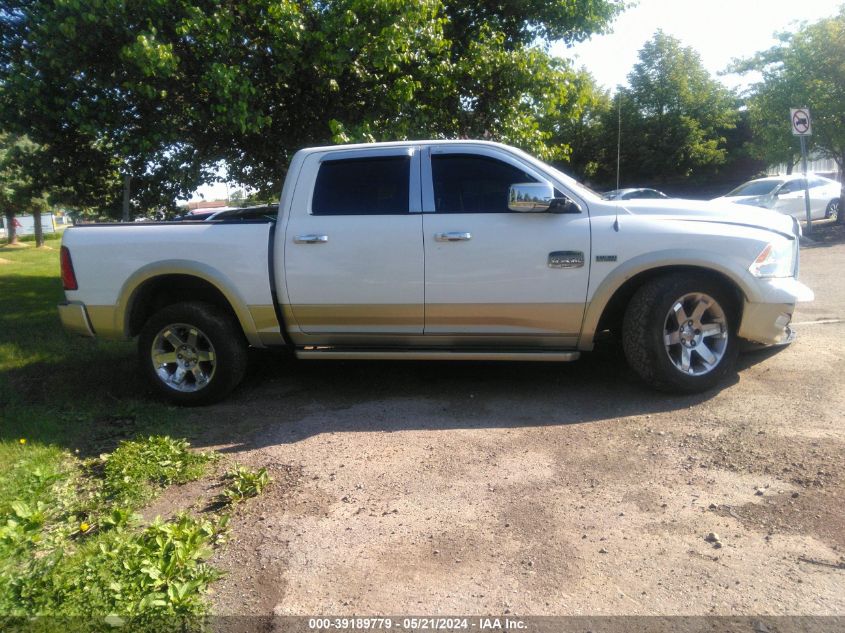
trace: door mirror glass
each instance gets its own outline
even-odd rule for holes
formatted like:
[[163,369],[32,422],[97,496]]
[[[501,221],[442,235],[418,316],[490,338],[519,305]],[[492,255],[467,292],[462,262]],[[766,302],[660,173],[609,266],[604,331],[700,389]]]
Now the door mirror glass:
[[552,186],[547,183],[518,183],[510,185],[508,196],[508,210],[516,212],[547,212],[552,205],[554,198],[554,191]]

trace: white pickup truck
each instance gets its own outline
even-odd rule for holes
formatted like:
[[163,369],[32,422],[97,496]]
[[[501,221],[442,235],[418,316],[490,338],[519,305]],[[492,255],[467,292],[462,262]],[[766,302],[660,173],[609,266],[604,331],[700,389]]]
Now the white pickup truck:
[[437,359],[574,361],[602,335],[618,334],[631,367],[644,381],[660,389],[691,393],[711,388],[732,369],[741,339],[767,345],[787,343],[793,337],[789,325],[796,302],[813,300],[813,292],[798,280],[799,226],[792,218],[772,211],[679,200],[606,201],[565,174],[515,148],[481,141],[420,141],[309,148],[298,152],[291,161],[276,219],[110,225],[70,228],[64,235],[61,258],[66,301],[58,307],[65,329],[76,334],[121,339],[138,338],[140,365],[158,390],[180,404],[205,404],[224,397],[243,378],[247,347],[289,346],[302,359]]

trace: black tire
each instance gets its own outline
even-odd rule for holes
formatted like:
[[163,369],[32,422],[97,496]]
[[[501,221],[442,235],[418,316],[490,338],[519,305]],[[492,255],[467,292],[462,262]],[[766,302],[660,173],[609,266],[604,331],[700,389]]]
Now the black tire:
[[[211,304],[202,302],[183,302],[167,306],[152,316],[142,328],[138,343],[139,362],[146,378],[157,391],[175,404],[190,406],[210,404],[221,400],[239,384],[245,373],[247,362],[247,343],[238,323],[230,314]],[[176,354],[178,350],[163,333],[186,332],[186,327],[195,329],[199,334],[199,344],[195,338],[193,365],[200,367],[201,381],[192,374],[193,369],[182,372],[182,385],[177,385],[174,377],[184,360],[158,365],[153,359],[154,354]],[[160,346],[164,342],[173,349],[162,350]],[[170,381],[164,378],[170,373]]]
[[[736,334],[739,311],[735,297],[721,285],[702,275],[678,273],[655,278],[638,289],[627,306],[623,323],[623,347],[628,364],[643,381],[655,388],[666,392],[697,393],[713,388],[734,368],[739,347]],[[698,352],[688,352],[693,361],[693,371],[707,372],[694,375],[685,372],[675,364],[681,359],[673,359],[672,353],[682,349],[682,343],[674,343],[671,349],[664,341],[665,330],[671,319],[670,311],[681,298],[698,294],[704,295],[713,300],[722,313],[718,323],[708,323],[708,327],[718,326],[722,331],[711,340],[719,345],[717,360],[709,370]],[[700,338],[700,330],[685,333]],[[708,318],[709,308],[702,318]]]
[[839,197],[831,200],[828,204],[826,208],[825,215],[825,219],[832,218],[836,218],[838,215],[840,205],[840,201]]

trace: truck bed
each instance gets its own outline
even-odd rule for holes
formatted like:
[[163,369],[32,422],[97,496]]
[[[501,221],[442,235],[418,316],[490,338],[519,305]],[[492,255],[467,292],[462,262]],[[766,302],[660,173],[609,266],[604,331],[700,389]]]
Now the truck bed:
[[[145,279],[160,275],[181,274],[199,276],[213,284],[226,296],[237,299],[232,305],[246,306],[237,316],[242,321],[253,320],[251,331],[260,333],[262,329],[279,332],[278,322],[272,317],[275,313],[271,284],[274,272],[270,260],[270,242],[275,226],[273,222],[250,221],[237,223],[215,222],[182,222],[86,225],[69,228],[65,233],[62,245],[70,250],[79,290],[66,291],[68,302],[80,302],[87,306],[92,328],[99,335],[122,338],[126,334],[121,315],[131,297],[129,292]],[[254,344],[261,344],[260,340],[250,340]]]

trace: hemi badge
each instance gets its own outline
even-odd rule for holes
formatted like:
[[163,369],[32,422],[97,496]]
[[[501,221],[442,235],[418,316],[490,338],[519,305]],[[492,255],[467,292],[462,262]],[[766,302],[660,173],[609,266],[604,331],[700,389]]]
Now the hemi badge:
[[579,268],[584,266],[584,253],[580,251],[555,251],[548,254],[548,267],[553,268]]
[[617,262],[617,255],[596,255],[595,259],[597,263],[598,262]]

